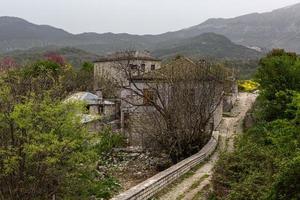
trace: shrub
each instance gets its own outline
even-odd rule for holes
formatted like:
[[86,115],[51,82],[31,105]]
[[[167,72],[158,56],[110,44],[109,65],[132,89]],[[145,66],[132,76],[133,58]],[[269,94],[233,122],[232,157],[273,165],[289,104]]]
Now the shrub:
[[256,82],[252,80],[240,80],[238,83],[239,89],[240,91],[249,92],[253,92],[257,90],[258,90],[259,84]]

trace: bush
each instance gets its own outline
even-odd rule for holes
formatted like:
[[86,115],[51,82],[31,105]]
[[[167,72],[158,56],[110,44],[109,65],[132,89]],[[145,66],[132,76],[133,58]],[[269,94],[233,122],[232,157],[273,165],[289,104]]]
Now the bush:
[[239,89],[240,91],[247,92],[253,92],[257,90],[258,90],[259,84],[256,82],[252,80],[240,80],[238,83]]
[[[283,171],[285,175],[280,175],[283,177],[288,174],[284,168],[291,169],[289,165],[285,164],[291,159],[293,159],[299,154],[300,140],[300,130],[293,123],[286,120],[278,120],[273,122],[258,124],[243,135],[238,138],[237,145],[235,151],[231,153],[227,153],[221,156],[215,167],[212,181],[215,193],[218,198],[234,199],[238,200],[247,199],[269,199],[272,190],[278,191],[277,189],[273,189],[273,185],[276,188],[280,187],[273,184],[277,181],[276,177]],[[297,173],[294,171],[289,171],[289,173],[297,177]],[[278,186],[285,181],[278,181]],[[291,177],[290,182],[294,181]],[[297,169],[294,165],[293,169]],[[289,189],[289,185],[285,186]]]

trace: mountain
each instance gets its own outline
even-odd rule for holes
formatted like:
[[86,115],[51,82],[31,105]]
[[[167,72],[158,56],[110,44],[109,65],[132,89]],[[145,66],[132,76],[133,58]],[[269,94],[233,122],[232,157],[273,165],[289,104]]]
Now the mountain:
[[170,42],[161,43],[159,47],[153,52],[154,55],[161,58],[174,56],[177,54],[185,55],[191,57],[198,57],[199,55],[203,57],[212,57],[222,59],[233,59],[237,60],[250,59],[259,59],[262,55],[261,53],[255,50],[246,47],[241,45],[237,45],[232,42],[227,38],[221,35],[213,33],[204,33],[202,34],[191,38],[178,40]]
[[42,47],[46,49],[50,46],[63,47],[68,46],[101,55],[124,49],[148,50],[160,57],[166,57],[169,55],[180,53],[195,56],[209,56],[213,57],[235,59],[241,56],[239,59],[246,59],[257,58],[259,53],[258,52],[239,45],[235,45],[226,38],[215,34],[209,33],[195,37],[179,38],[171,39],[157,35],[146,35],[142,36],[126,34],[127,33],[119,34],[108,33],[100,34],[94,33],[72,34],[60,29],[54,27],[43,25],[36,25],[19,18],[9,17],[0,17],[0,52],[8,52],[16,50],[25,50],[33,48]]
[[218,18],[216,19],[210,19],[203,23],[189,28],[174,32],[167,33],[160,35],[160,37],[169,39],[188,38],[196,36],[202,33],[211,32],[224,35],[234,42],[243,45],[251,47],[258,47],[270,49],[275,48],[283,48],[300,53],[300,4],[296,4],[291,6],[275,10],[271,12],[263,13],[255,13],[233,18],[227,19]]
[[49,26],[45,25],[36,25],[19,18],[11,17],[0,17],[0,52],[5,52],[18,49],[26,49],[34,47],[38,47],[47,46],[50,44],[57,42],[55,41],[60,41],[71,36],[72,35],[66,32],[66,31]]
[[125,34],[118,34],[108,33],[100,34],[94,33],[72,34],[60,29],[46,25],[39,25],[33,24],[25,20],[19,18],[13,17],[0,17],[0,52],[5,52],[17,50],[21,50],[28,49],[36,47],[59,46],[82,46],[82,49],[90,49],[85,47],[91,44],[91,48],[93,48],[93,45],[100,46],[96,52],[101,53],[107,52],[109,50],[118,50],[123,47],[128,48],[133,46],[132,44],[137,43],[140,36]]
[[258,50],[262,49],[283,48],[292,51],[300,52],[300,4],[291,6],[264,13],[255,13],[228,19],[216,18],[210,19],[201,24],[174,32],[170,32],[158,35],[138,35],[105,33],[103,34],[92,33],[74,34],[69,33],[61,29],[45,25],[36,25],[22,19],[13,17],[0,17],[0,53],[21,49],[28,49],[33,47],[58,46],[71,46],[95,53],[102,54],[122,49],[146,49],[155,52],[157,49],[162,52],[161,44],[168,46],[174,45],[174,41],[181,43],[185,43],[188,38],[192,40],[204,33],[216,33],[225,36],[235,43],[249,47]]

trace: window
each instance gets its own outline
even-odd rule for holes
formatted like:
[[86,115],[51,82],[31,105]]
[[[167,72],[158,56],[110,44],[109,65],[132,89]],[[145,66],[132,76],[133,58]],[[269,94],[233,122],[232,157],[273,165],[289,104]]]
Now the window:
[[155,70],[155,65],[151,65],[151,70]]
[[150,106],[152,102],[155,102],[156,100],[156,96],[155,91],[148,89],[143,89],[143,96],[144,96],[143,100],[143,104],[147,106]]
[[137,70],[137,65],[133,64],[130,64],[130,69],[133,70]]
[[129,127],[130,120],[130,116],[129,113],[125,112],[127,113],[124,113],[124,129],[128,129]]
[[144,72],[145,70],[145,64],[141,64],[141,71]]

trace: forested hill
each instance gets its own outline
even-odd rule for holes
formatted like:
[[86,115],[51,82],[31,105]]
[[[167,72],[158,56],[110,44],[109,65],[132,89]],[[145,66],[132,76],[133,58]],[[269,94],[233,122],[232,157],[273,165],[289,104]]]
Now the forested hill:
[[300,4],[299,4],[275,10],[271,12],[263,13],[255,13],[228,19],[216,18],[210,19],[198,25],[173,32],[169,32],[158,35],[134,35],[123,33],[121,34],[107,33],[100,34],[96,33],[91,33],[73,34],[61,29],[45,25],[37,25],[22,19],[13,17],[0,17],[0,52],[4,52],[21,49],[27,49],[35,47],[43,47],[51,45],[64,46],[71,46],[80,48],[89,51],[100,54],[126,48],[147,49],[153,51],[157,49],[161,43],[168,43],[172,44],[174,40],[180,41],[186,39],[190,39],[205,33],[211,32],[223,35],[235,43],[245,46],[260,49],[284,48],[291,51],[300,52]]
[[45,59],[45,55],[50,54],[48,53],[56,54],[63,57],[65,60],[67,62],[77,69],[81,67],[84,62],[92,62],[98,58],[99,58],[99,56],[95,54],[91,53],[78,49],[70,47],[65,47],[61,48],[52,46],[52,47],[37,48],[33,48],[28,50],[18,50],[10,52],[0,55],[0,61],[3,59],[8,58],[12,59],[19,66],[23,66],[32,63],[36,62],[36,61]]
[[198,36],[186,39],[170,41],[163,43],[161,43],[159,47],[153,52],[155,56],[162,57],[168,57],[173,56],[177,54],[180,54],[192,57],[196,57],[200,56],[207,57],[212,57],[222,59],[234,59],[239,60],[246,59],[257,59],[261,57],[262,53],[244,46],[235,44],[228,39],[224,36],[218,34],[212,33],[205,33]]
[[271,12],[261,13],[254,13],[228,19],[220,18],[215,18],[209,19],[203,23],[189,28],[161,35],[160,37],[167,38],[188,38],[196,36],[202,33],[212,32],[224,35],[234,42],[245,46],[265,48],[269,49],[276,48],[283,48],[292,51],[300,52],[300,4],[294,5],[275,10]]

